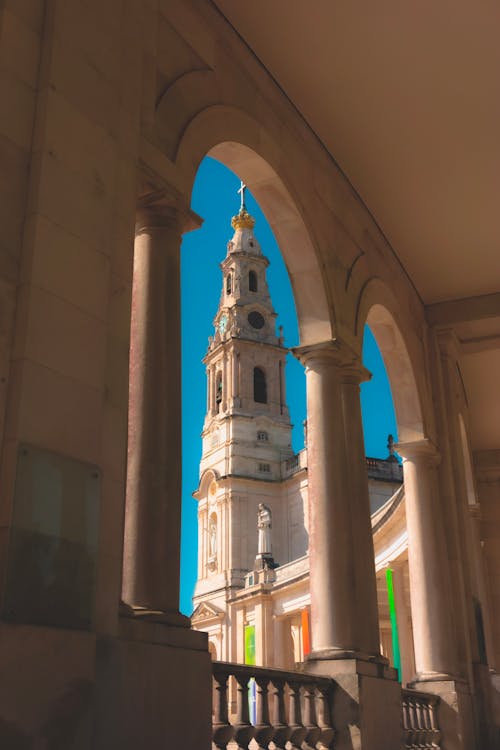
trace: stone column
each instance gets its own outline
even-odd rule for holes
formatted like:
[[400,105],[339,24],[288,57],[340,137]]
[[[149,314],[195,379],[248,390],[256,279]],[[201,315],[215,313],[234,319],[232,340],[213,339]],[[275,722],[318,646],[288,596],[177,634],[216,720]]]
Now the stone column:
[[227,385],[227,409],[229,410],[230,406],[233,402],[234,398],[233,383],[234,376],[233,375],[234,360],[232,355],[229,351],[226,355]]
[[308,431],[308,482],[312,652],[308,659],[380,658],[375,573],[359,393],[359,383],[365,373],[355,353],[337,341],[301,348],[293,351],[306,366]]
[[350,506],[353,550],[355,551],[354,566],[356,599],[361,605],[357,618],[357,644],[360,651],[369,655],[378,654],[380,645],[379,640],[377,589],[369,492],[360,397],[360,383],[371,378],[371,374],[362,365],[360,361],[351,363],[347,361],[342,363],[340,372],[345,440],[346,462],[344,470],[347,474],[348,496]]
[[229,384],[228,361],[228,356],[226,352],[224,352],[221,359],[222,379],[222,399],[221,408],[222,412],[226,412],[228,409],[228,392]]
[[209,368],[210,392],[210,406],[209,410],[210,416],[214,416],[216,410],[215,406],[216,402],[216,392],[215,394],[216,386],[216,373],[215,368],[212,364]]
[[404,686],[413,678],[415,672],[413,640],[411,628],[411,616],[406,604],[404,563],[400,563],[395,565],[391,565],[394,593],[401,662],[401,681]]
[[441,516],[436,468],[439,462],[439,454],[428,439],[398,444],[397,450],[404,458],[404,476],[411,602],[417,680],[452,680],[457,672],[455,641],[452,625],[449,591],[450,581]]
[[211,414],[211,368],[207,368],[207,404],[206,406],[207,414]]
[[181,502],[181,442],[180,247],[182,233],[198,225],[194,223],[194,214],[186,210],[144,201],[137,214],[134,260],[130,358],[128,465],[125,523],[123,581],[122,594],[124,602],[132,607],[136,613],[147,612],[162,616],[165,621],[189,626],[189,619],[179,614],[180,526]]
[[239,403],[239,353],[233,352],[233,369],[232,373],[233,377],[232,393],[233,397],[233,404],[238,407]]

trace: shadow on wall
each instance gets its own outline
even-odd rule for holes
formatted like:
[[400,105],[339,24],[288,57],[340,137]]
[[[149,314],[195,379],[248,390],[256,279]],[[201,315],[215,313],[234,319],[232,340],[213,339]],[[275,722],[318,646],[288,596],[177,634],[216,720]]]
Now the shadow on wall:
[[359,705],[343,687],[337,683],[333,695],[333,706],[331,707],[332,723],[335,729],[335,737],[334,746],[346,750],[354,750],[361,747],[361,733],[359,724],[360,720],[359,713]]
[[32,732],[28,732],[13,722],[5,721],[0,716],[0,747],[6,750],[76,750],[80,747],[88,747],[89,741],[87,734],[90,722],[84,720],[90,718],[90,712],[92,700],[93,686],[90,681],[81,679],[70,682],[65,691],[53,704],[48,714],[42,721],[40,726]]

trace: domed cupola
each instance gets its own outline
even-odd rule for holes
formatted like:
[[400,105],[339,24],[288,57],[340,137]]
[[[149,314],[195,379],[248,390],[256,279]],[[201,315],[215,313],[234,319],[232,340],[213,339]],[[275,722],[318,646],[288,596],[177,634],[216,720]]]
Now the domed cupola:
[[229,254],[242,253],[258,256],[262,256],[261,247],[253,232],[255,220],[248,212],[244,203],[244,198],[242,198],[242,203],[239,213],[233,216],[231,223],[235,233],[231,241],[229,241],[227,249]]

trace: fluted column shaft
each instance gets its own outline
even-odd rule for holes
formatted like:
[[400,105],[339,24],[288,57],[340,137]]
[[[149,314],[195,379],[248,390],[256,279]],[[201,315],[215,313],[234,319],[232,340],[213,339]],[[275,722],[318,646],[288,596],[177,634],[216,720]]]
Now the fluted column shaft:
[[186,215],[175,209],[160,205],[153,205],[139,210],[137,217],[134,256],[130,358],[129,409],[129,430],[123,578],[123,600],[132,607],[177,614],[179,602],[181,483],[181,402],[180,297],[180,246]]
[[310,575],[311,601],[312,658],[341,658],[355,656],[377,656],[379,651],[378,620],[373,549],[359,395],[359,383],[366,374],[353,352],[336,341],[295,350],[296,354],[306,366],[308,430],[308,470]]
[[436,469],[440,457],[428,439],[410,443],[400,443],[397,447],[398,451],[404,458],[404,475],[411,602],[415,657],[415,667],[418,679],[446,679],[454,676],[457,671],[454,634],[452,629],[449,590],[450,579],[440,512],[437,474]]

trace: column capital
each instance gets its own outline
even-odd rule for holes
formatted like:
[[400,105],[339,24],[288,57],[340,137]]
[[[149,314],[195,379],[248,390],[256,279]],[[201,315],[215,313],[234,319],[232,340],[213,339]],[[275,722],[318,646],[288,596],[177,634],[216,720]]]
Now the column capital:
[[136,234],[140,234],[152,228],[162,228],[175,230],[180,235],[200,227],[203,220],[177,197],[170,195],[164,187],[141,195],[137,201],[136,224]]
[[417,462],[420,461],[429,465],[437,466],[440,461],[440,455],[435,445],[427,438],[414,441],[396,443],[395,447],[398,453],[407,461]]
[[343,382],[357,384],[371,379],[372,375],[363,365],[360,356],[348,344],[337,338],[324,342],[296,347],[291,350],[295,357],[308,369],[318,371],[328,368],[336,368],[339,379]]

